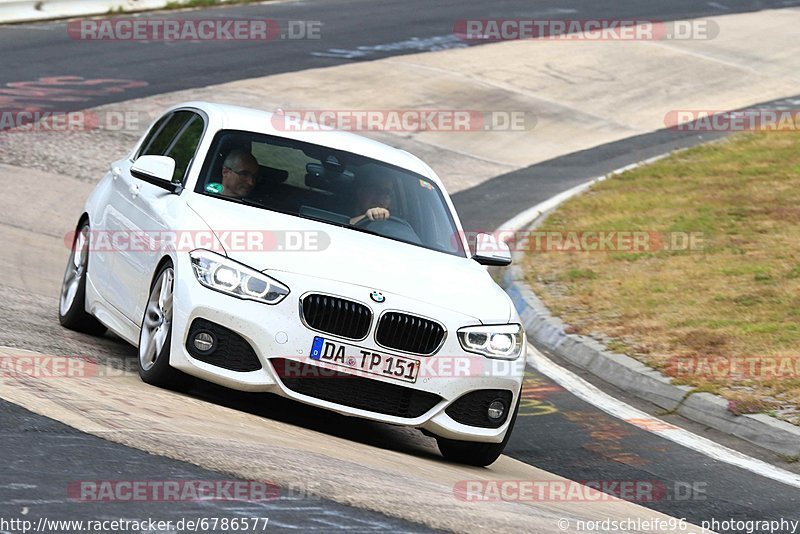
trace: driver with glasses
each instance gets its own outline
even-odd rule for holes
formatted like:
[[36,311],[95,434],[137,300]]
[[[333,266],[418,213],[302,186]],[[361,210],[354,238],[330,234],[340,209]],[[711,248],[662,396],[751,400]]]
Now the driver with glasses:
[[254,189],[259,171],[258,162],[252,154],[242,149],[234,149],[228,154],[223,163],[221,185],[221,191],[214,191],[223,196],[235,198],[243,198],[250,194]]

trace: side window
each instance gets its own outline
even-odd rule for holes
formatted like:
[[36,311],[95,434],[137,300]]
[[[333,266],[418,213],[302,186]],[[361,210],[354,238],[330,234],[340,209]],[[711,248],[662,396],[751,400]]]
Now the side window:
[[167,151],[165,155],[172,157],[175,161],[175,169],[172,180],[174,182],[181,182],[184,178],[186,173],[193,158],[204,129],[204,123],[201,117],[193,114],[193,118],[189,121]]
[[147,135],[142,143],[138,153],[136,157],[145,153],[145,149],[150,145],[153,139],[160,131],[172,114],[168,114],[160,118],[153,126],[149,131]]
[[251,148],[251,152],[257,160],[259,164],[275,168],[283,169],[288,171],[288,177],[285,181],[285,183],[306,189],[309,187],[305,185],[306,163],[318,163],[320,162],[306,155],[300,150],[282,146],[278,146],[265,143],[253,142]]
[[[167,120],[161,125],[159,130],[144,144],[140,155],[164,155],[164,153],[169,146],[176,135],[181,129],[195,114],[189,111],[178,111],[166,118]],[[160,123],[165,119],[161,119]]]

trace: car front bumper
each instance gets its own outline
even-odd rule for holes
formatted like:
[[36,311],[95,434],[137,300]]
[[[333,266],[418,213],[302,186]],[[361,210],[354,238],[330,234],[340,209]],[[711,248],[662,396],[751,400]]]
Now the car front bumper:
[[[463,351],[455,334],[459,327],[479,324],[474,318],[390,293],[391,309],[434,318],[445,326],[447,331],[443,345],[431,356],[411,355],[378,346],[374,339],[377,317],[384,305],[364,301],[370,290],[361,286],[282,272],[269,272],[292,290],[283,301],[274,306],[235,298],[202,286],[195,278],[187,255],[181,255],[177,262],[174,292],[173,329],[170,364],[190,375],[237,390],[256,392],[269,392],[342,414],[393,424],[416,427],[448,439],[498,443],[502,441],[512,418],[511,412],[498,429],[461,424],[445,412],[452,403],[467,393],[478,390],[507,390],[513,395],[507,412],[513,411],[522,385],[526,349],[523,345],[519,358],[513,362],[494,360]],[[387,377],[354,372],[360,377],[438,396],[440,400],[418,417],[401,417],[360,408],[304,394],[287,387],[276,361],[281,359],[352,374],[346,370],[309,357],[315,335],[379,353],[421,360],[421,367],[416,382],[410,383]],[[359,342],[311,330],[301,319],[299,300],[308,291],[335,295],[367,304],[374,312],[368,336]],[[260,369],[252,371],[234,371],[194,358],[186,348],[192,322],[199,317],[237,333],[251,346],[261,365]],[[321,380],[312,376],[307,380]]]

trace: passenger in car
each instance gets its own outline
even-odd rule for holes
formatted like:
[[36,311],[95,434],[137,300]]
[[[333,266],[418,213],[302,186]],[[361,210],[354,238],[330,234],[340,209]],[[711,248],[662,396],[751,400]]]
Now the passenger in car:
[[259,171],[258,163],[255,157],[250,153],[242,149],[232,149],[223,162],[221,182],[222,188],[218,193],[224,196],[237,198],[241,198],[250,194],[255,186]]
[[367,218],[371,221],[388,219],[391,216],[389,211],[393,189],[393,183],[391,178],[381,177],[373,177],[371,178],[362,178],[356,180],[355,194],[357,207],[356,208],[357,215],[350,219],[350,224],[355,225]]

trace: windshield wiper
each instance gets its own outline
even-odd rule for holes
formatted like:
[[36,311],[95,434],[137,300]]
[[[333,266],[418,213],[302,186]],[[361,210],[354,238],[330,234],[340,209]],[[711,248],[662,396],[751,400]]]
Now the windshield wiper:
[[365,233],[382,237],[386,237],[391,239],[395,239],[394,238],[368,229],[363,227],[359,227],[351,224],[342,223],[334,221],[321,217],[316,217],[308,215],[300,215],[300,217],[325,223]]
[[242,197],[243,198],[235,199],[239,202],[246,205],[263,208],[267,208],[266,207],[262,202]]
[[263,209],[269,211],[290,215],[297,216],[297,214],[293,212],[287,210],[283,210],[264,203],[260,201],[255,200],[242,197],[238,199],[229,199],[236,202],[246,205]]

